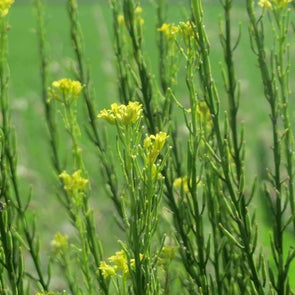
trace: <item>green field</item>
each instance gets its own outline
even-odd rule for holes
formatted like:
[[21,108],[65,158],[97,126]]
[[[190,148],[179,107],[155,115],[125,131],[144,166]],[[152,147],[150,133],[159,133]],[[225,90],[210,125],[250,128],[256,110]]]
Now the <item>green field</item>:
[[[15,3],[11,12],[10,19],[11,29],[9,33],[9,62],[11,75],[10,88],[10,95],[13,119],[17,134],[19,153],[19,176],[25,180],[24,190],[28,190],[28,186],[32,185],[34,197],[32,206],[37,207],[38,224],[48,225],[47,219],[52,217],[59,209],[55,197],[54,177],[51,168],[48,143],[43,135],[47,133],[45,121],[43,119],[43,108],[40,96],[39,56],[37,44],[36,23],[33,4],[25,2]],[[250,136],[246,138],[247,145],[251,147],[248,151],[248,159],[254,159],[247,164],[251,173],[258,174],[260,159],[261,147],[263,153],[270,154],[269,141],[269,123],[268,107],[263,96],[258,70],[255,58],[249,47],[247,17],[243,3],[236,5],[233,15],[235,23],[241,23],[242,31],[241,42],[236,54],[237,75],[241,84],[241,107],[240,120],[245,122],[246,134],[255,127],[255,132],[249,132]],[[84,35],[85,49],[90,65],[96,93],[97,111],[117,100],[116,73],[114,56],[112,52],[112,23],[110,9],[106,3],[98,4],[91,1],[80,4],[80,14],[82,30]],[[52,81],[67,76],[72,76],[71,63],[73,56],[69,34],[69,25],[65,3],[55,3],[48,2],[46,6],[46,26],[48,33],[48,47],[51,59],[49,68]],[[212,48],[212,69],[221,90],[222,84],[219,62],[223,59],[219,40],[218,21],[221,15],[219,2],[208,2],[204,9],[207,30]],[[145,40],[146,54],[153,70],[157,72],[156,31],[156,24],[155,7],[147,3],[144,7],[145,29]],[[169,8],[169,20],[176,23],[184,18],[185,10],[182,4],[173,3]],[[100,210],[110,213],[111,203],[103,197],[104,193],[100,188],[99,193],[103,201],[100,205]],[[185,101],[187,95],[185,85],[180,74],[178,89],[178,95]],[[99,164],[95,167],[88,167],[96,179],[99,175]],[[55,232],[59,225],[56,223],[45,230],[49,235]],[[89,163],[95,158],[95,153],[92,149]],[[226,99],[221,103],[226,106]]]
[[[41,247],[46,253],[50,248],[50,241],[55,232],[62,230],[72,230],[64,212],[56,197],[58,183],[50,164],[50,149],[45,136],[47,132],[41,97],[38,46],[35,15],[32,2],[15,2],[9,17],[10,28],[9,35],[9,49],[10,85],[9,96],[13,121],[16,130],[18,151],[18,171],[22,184],[23,196],[27,195],[31,186],[33,194],[31,207],[36,213],[36,222],[41,234]],[[255,56],[250,50],[247,16],[243,2],[235,3],[233,13],[234,35],[238,36],[238,24],[241,23],[242,34],[240,44],[235,54],[236,69],[241,88],[241,95],[239,120],[244,121],[247,147],[247,173],[249,179],[264,172],[265,163],[271,162],[271,132],[268,106],[263,95],[262,86]],[[106,1],[90,1],[80,3],[80,20],[84,37],[85,51],[89,62],[96,95],[96,112],[118,100],[115,59],[113,52],[113,37],[111,13]],[[48,35],[48,51],[50,55],[49,75],[52,81],[65,77],[73,77],[71,66],[74,57],[70,40],[69,25],[66,8],[64,1],[52,2],[48,0],[45,7],[46,15],[45,23]],[[86,165],[92,180],[93,192],[92,202],[99,226],[98,230],[106,250],[106,255],[113,253],[121,234],[114,221],[112,202],[106,198],[100,172],[100,166],[95,151],[84,132],[83,150],[87,153]],[[211,46],[212,70],[222,98],[222,108],[226,108],[227,101],[223,89],[219,62],[224,60],[219,39],[219,20],[221,11],[219,1],[205,1],[204,6],[206,28]],[[145,38],[144,44],[148,61],[157,81],[157,67],[158,55],[156,49],[156,17],[154,4],[146,3],[143,7]],[[180,0],[169,5],[168,20],[175,23],[186,18],[186,11]],[[262,205],[265,201],[258,191],[253,207],[258,213],[258,221],[266,219],[267,213]],[[183,77],[184,73],[180,73],[176,94],[182,102],[186,103],[188,96]],[[268,244],[269,238],[267,226],[260,231],[261,241]],[[79,112],[83,133],[83,108]],[[295,123],[295,112],[291,112],[291,121]],[[294,33],[290,48],[295,46]],[[291,54],[291,59],[295,61],[295,50]],[[291,70],[291,76],[295,74],[294,66]],[[290,237],[290,244],[294,243],[294,239]],[[289,103],[295,108],[294,100]]]

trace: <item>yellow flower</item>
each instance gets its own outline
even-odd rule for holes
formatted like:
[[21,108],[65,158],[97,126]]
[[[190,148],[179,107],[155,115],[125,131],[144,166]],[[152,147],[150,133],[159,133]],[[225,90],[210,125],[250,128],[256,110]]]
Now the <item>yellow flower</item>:
[[0,16],[3,17],[7,15],[9,11],[10,7],[14,2],[14,0],[0,0]]
[[105,120],[109,123],[111,124],[115,124],[116,120],[116,118],[114,114],[109,110],[104,109],[98,114],[98,118],[101,118]]
[[137,6],[134,11],[135,17],[135,18],[137,25],[142,26],[144,24],[144,20],[141,16],[142,11],[142,7],[141,6]]
[[112,105],[111,103],[111,111],[116,115],[118,115],[120,110],[122,107],[122,105],[119,106],[117,103],[113,103]]
[[157,136],[154,136],[154,148],[160,151],[162,150],[166,141],[166,140],[169,136],[164,132],[160,132],[155,135]]
[[199,125],[203,127],[203,128],[206,132],[210,132],[212,127],[212,123],[211,114],[209,109],[205,101],[199,101],[197,107],[197,121]]
[[189,37],[194,36],[195,32],[194,27],[195,29],[195,25],[189,21],[185,22],[180,22],[179,25],[179,30],[181,31],[184,38],[191,38]]
[[[128,267],[128,261],[127,256],[124,250],[120,250],[115,253],[115,255],[109,257],[108,259],[111,264],[108,264],[104,261],[102,261],[99,267],[99,268],[102,272],[102,273],[105,278],[116,275],[119,271],[125,278],[129,278],[129,266],[134,269],[135,265],[135,259],[130,259],[130,264]],[[140,260],[142,260],[144,255],[140,254],[140,255]]]
[[135,123],[141,117],[142,109],[142,105],[138,102],[129,102],[128,105],[118,105],[117,103],[113,103],[110,110],[103,109],[98,115],[98,118],[101,118],[105,120],[109,123],[111,124],[115,124],[116,122],[120,122],[124,125],[129,125]]
[[123,14],[119,14],[117,18],[118,23],[122,25],[126,22],[125,21]]
[[153,136],[149,136],[145,138],[144,141],[144,146],[145,148],[149,148],[151,146],[152,142],[152,137],[155,137]]
[[272,5],[270,1],[268,0],[260,0],[258,3],[258,5],[264,8],[271,9],[272,7]]
[[149,135],[151,136],[145,138],[144,143],[144,147],[147,151],[147,162],[150,163],[154,163],[163,148],[167,138],[170,137],[164,132],[160,132],[155,135]]
[[172,25],[165,23],[164,22],[160,28],[157,28],[159,29],[157,30],[161,32],[168,38],[176,37],[179,32],[179,27],[177,26]]
[[67,235],[63,235],[59,232],[55,234],[54,238],[51,242],[51,246],[53,247],[55,254],[57,254],[61,252],[65,252],[67,250],[68,246],[68,237]]
[[70,79],[65,78],[58,81],[54,81],[52,84],[52,87],[57,88],[62,95],[66,98],[74,98],[74,99],[78,98],[83,88],[82,84],[78,81],[74,81]]
[[116,264],[117,269],[122,271],[125,276],[126,276],[129,274],[129,270],[128,266],[126,253],[122,250],[117,252],[116,251],[115,255],[109,257],[108,260],[113,263]]
[[197,106],[197,112],[206,120],[210,120],[211,118],[210,110],[209,109],[205,101],[200,101]]
[[[183,176],[185,177],[181,177],[174,180],[173,185],[174,187],[178,189],[183,190],[184,193],[188,193],[189,192],[188,181],[187,176]],[[197,186],[200,186],[201,184],[201,183],[197,177],[196,180]],[[192,181],[190,184],[192,185]]]
[[293,1],[291,0],[272,0],[272,1],[278,8],[282,8],[286,7],[287,4]]
[[158,31],[163,32],[168,38],[170,35],[170,24],[165,23],[164,22],[160,28],[158,28]]
[[181,189],[186,193],[190,192],[189,191],[188,185],[187,182],[187,178],[186,176],[184,177],[175,179],[173,183],[173,186],[176,188]]
[[103,261],[100,263],[99,270],[103,271],[102,272],[102,274],[105,279],[109,277],[111,277],[115,275],[116,275],[117,269],[115,266],[112,266],[108,264],[104,261]]
[[258,3],[258,5],[264,8],[268,9],[277,8],[281,9],[286,7],[288,3],[292,2],[292,0],[260,0]]
[[140,6],[138,6],[136,7],[134,12],[136,13],[134,14],[138,14],[142,13],[142,7]]
[[179,32],[180,31],[178,26],[172,25],[171,28],[171,34],[170,32],[171,36],[176,36]]
[[157,165],[155,164],[153,164],[152,167],[152,178],[154,179],[158,179],[159,181],[162,177],[162,174],[159,172],[158,171]]
[[138,120],[141,114],[142,110],[142,105],[137,102],[129,102],[127,106],[122,106],[121,111],[120,109],[122,123],[125,125],[130,125],[128,124],[134,123]]
[[64,189],[69,193],[72,193],[78,191],[82,191],[84,190],[87,183],[88,183],[88,179],[86,179],[81,176],[82,171],[83,170],[79,169],[70,176],[66,171],[63,171],[59,176],[63,181],[64,185]]
[[164,246],[162,249],[158,262],[158,265],[166,265],[170,263],[174,258],[178,247],[174,246]]
[[[135,259],[133,258],[131,259],[130,260],[130,266],[133,268],[135,268]],[[144,256],[144,255],[140,253],[139,256],[140,261],[142,261],[142,260]]]

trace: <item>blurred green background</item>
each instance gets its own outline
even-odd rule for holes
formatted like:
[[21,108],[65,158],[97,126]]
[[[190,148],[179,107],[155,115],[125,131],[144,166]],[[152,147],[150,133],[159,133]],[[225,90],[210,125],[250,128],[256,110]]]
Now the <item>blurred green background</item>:
[[[47,133],[41,98],[38,45],[36,31],[36,20],[32,2],[17,0],[11,9],[9,39],[10,92],[11,109],[17,136],[19,154],[18,171],[22,184],[24,198],[28,194],[31,185],[33,190],[32,209],[36,211],[36,221],[41,234],[41,247],[45,252],[49,250],[50,241],[56,231],[71,231],[65,212],[56,199],[57,181],[50,163],[50,148],[46,137]],[[234,38],[238,37],[240,23],[242,33],[239,47],[235,53],[236,70],[241,89],[239,121],[244,121],[247,147],[247,176],[250,181],[256,174],[263,175],[267,163],[271,161],[271,129],[269,117],[269,109],[264,97],[256,60],[249,43],[248,26],[246,10],[242,1],[237,1],[234,6],[232,18]],[[115,61],[112,46],[113,38],[111,12],[106,1],[80,1],[80,20],[84,36],[85,50],[90,66],[96,94],[97,111],[118,100]],[[70,40],[70,31],[66,8],[66,1],[51,1],[45,3],[45,23],[48,35],[48,50],[50,57],[49,71],[51,81],[66,77],[73,77],[71,67],[74,58]],[[98,230],[108,255],[118,248],[116,242],[121,236],[113,217],[113,207],[111,202],[105,195],[100,173],[100,167],[94,149],[83,136],[83,148],[85,152],[87,168],[90,172],[93,184],[93,193],[92,202],[99,225]],[[223,58],[219,37],[219,20],[223,17],[219,1],[204,1],[204,11],[206,27],[211,46],[212,69],[219,88],[222,106],[226,109],[227,99],[223,89],[220,68]],[[144,1],[143,10],[146,58],[157,80],[157,66],[158,56],[156,44],[156,6],[149,1]],[[188,13],[187,1],[169,1],[168,21],[176,23],[181,20],[185,20]],[[258,191],[254,206],[258,213],[258,221],[267,220],[267,214],[265,201]],[[185,103],[187,95],[184,77],[180,72],[176,93],[177,97]],[[267,243],[269,239],[267,226],[261,226],[261,239]],[[294,31],[290,40],[291,50],[295,45]],[[291,59],[295,61],[295,49],[291,53]],[[291,119],[294,123],[295,112],[291,112]],[[294,68],[291,67],[291,77],[294,77]],[[84,123],[81,114],[81,122],[82,132]],[[290,236],[289,243],[294,243],[294,239]],[[291,108],[295,106],[291,100]],[[271,33],[271,28],[266,29]]]

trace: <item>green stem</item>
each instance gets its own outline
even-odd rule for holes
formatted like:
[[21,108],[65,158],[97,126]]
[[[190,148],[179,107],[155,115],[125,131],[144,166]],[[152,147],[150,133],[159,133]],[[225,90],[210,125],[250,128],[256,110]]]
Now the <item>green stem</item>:
[[54,168],[57,172],[62,171],[60,161],[58,154],[57,139],[56,133],[57,135],[56,124],[53,115],[54,112],[52,102],[51,105],[48,101],[47,89],[48,85],[48,57],[46,49],[46,33],[44,25],[44,10],[42,6],[41,0],[35,0],[35,4],[37,15],[37,28],[38,40],[40,59],[41,86],[41,90],[42,100],[45,112],[46,120],[49,132],[49,136],[50,144],[52,152],[52,160]]
[[[201,77],[206,97],[206,102],[209,108],[212,117],[213,125],[217,141],[217,145],[221,158],[221,164],[224,175],[224,179],[229,192],[230,197],[239,215],[239,219],[237,220],[240,236],[244,244],[247,259],[250,270],[251,278],[259,295],[263,295],[264,293],[263,288],[259,279],[258,272],[255,265],[252,248],[250,247],[251,235],[250,229],[247,227],[246,216],[248,214],[245,206],[245,202],[243,193],[238,197],[235,192],[229,169],[230,163],[227,155],[226,144],[222,139],[220,128],[218,115],[219,101],[216,87],[212,75],[209,57],[209,46],[206,34],[204,30],[202,6],[201,1],[197,0],[191,0],[194,17],[198,34],[201,58],[202,60]],[[240,204],[239,199],[242,199],[242,204]]]
[[232,36],[231,31],[231,13],[230,15],[232,4],[232,0],[225,0],[224,8],[225,16],[225,39],[224,54],[227,67],[227,83],[228,81],[227,89],[229,105],[230,122],[231,130],[234,152],[234,156],[233,156],[235,163],[236,167],[237,179],[238,183],[240,182],[242,165],[240,157],[240,152],[238,136],[237,127],[237,119],[238,105],[236,95],[236,89],[237,83],[235,75],[233,59],[233,51],[231,41]]
[[[8,169],[10,173],[10,177],[17,205],[16,208],[18,215],[20,221],[27,241],[29,245],[30,253],[41,284],[45,291],[48,289],[48,285],[45,281],[43,273],[41,270],[39,254],[35,247],[33,239],[29,231],[25,213],[21,199],[19,191],[19,185],[17,177],[16,168],[16,149],[13,145],[11,141],[10,113],[9,112],[7,97],[8,77],[5,72],[4,67],[6,64],[6,27],[2,18],[1,20],[1,45],[2,47],[1,54],[0,73],[1,95],[2,129],[4,137],[3,142],[4,157],[7,162],[7,166],[4,170]],[[7,188],[8,191],[8,185]]]
[[274,233],[274,242],[278,257],[278,262],[277,266],[278,270],[278,275],[277,290],[279,294],[285,294],[285,277],[284,273],[285,271],[283,259],[283,222],[281,182],[281,177],[280,173],[281,165],[281,148],[279,134],[278,119],[279,115],[277,94],[273,84],[273,78],[269,73],[268,67],[266,63],[266,56],[263,42],[264,38],[262,28],[259,32],[257,21],[253,9],[253,0],[247,0],[247,8],[253,36],[257,47],[257,55],[262,78],[264,86],[265,97],[269,103],[271,111],[271,117],[273,142],[274,174],[274,186],[276,199],[275,200],[275,224],[273,229]]

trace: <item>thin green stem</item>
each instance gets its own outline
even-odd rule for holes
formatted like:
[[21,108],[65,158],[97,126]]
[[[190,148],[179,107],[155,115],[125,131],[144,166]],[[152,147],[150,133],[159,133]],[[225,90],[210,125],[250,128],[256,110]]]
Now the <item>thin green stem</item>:
[[247,209],[245,206],[244,195],[241,196],[243,201],[241,206],[239,200],[240,196],[238,197],[235,192],[229,169],[230,165],[226,147],[228,146],[227,142],[222,140],[218,116],[219,108],[219,100],[215,84],[212,75],[209,57],[209,46],[203,23],[203,15],[201,2],[198,0],[193,0],[191,1],[194,19],[196,24],[196,29],[198,33],[198,37],[201,57],[202,61],[201,74],[201,78],[204,89],[204,93],[206,96],[206,102],[209,108],[213,122],[213,126],[217,142],[217,146],[221,157],[221,164],[224,175],[224,179],[231,199],[239,215],[237,222],[241,239],[245,248],[245,253],[250,270],[251,278],[259,295],[263,295],[264,293],[254,261],[253,250],[250,245],[251,237],[251,232],[247,225]]
[[235,163],[236,167],[237,179],[238,183],[240,182],[242,165],[240,155],[240,151],[238,135],[237,124],[237,120],[238,104],[236,94],[237,81],[236,80],[234,67],[233,56],[232,40],[231,25],[231,14],[232,0],[225,0],[224,4],[225,22],[225,29],[224,44],[223,44],[225,60],[227,67],[227,87],[229,111],[230,116],[229,118],[231,129],[234,153],[233,156]]
[[[266,56],[264,48],[264,37],[263,26],[259,31],[259,22],[257,22],[253,9],[253,0],[247,0],[247,8],[251,26],[251,31],[256,44],[258,61],[264,86],[264,90],[265,96],[270,106],[271,114],[270,116],[272,125],[273,145],[274,170],[273,183],[275,194],[274,214],[275,222],[273,230],[274,232],[274,244],[277,255],[277,264],[278,274],[276,290],[280,294],[285,294],[285,274],[283,246],[283,216],[282,205],[283,201],[281,176],[281,142],[279,134],[278,117],[279,119],[278,98],[276,88],[274,84],[274,80],[269,73],[268,66],[266,62]],[[286,87],[284,79],[282,80],[284,89]],[[284,91],[283,94],[285,96]]]

